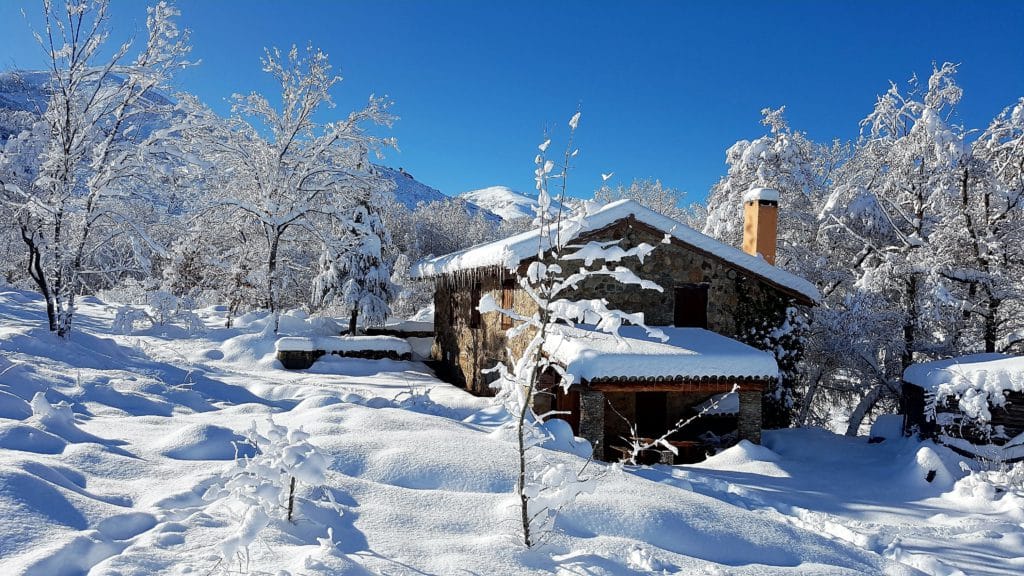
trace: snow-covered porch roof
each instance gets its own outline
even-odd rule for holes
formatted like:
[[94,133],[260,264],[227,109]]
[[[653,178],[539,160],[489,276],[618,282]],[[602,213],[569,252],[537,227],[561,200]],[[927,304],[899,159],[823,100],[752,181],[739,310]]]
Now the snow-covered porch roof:
[[556,325],[552,330],[545,347],[551,359],[564,367],[577,383],[593,386],[612,383],[627,384],[634,387],[649,383],[668,389],[682,389],[698,385],[707,390],[739,384],[758,385],[778,377],[778,366],[773,356],[735,340],[704,329],[664,327],[658,328],[669,338],[666,343],[648,337],[642,328],[634,326],[622,327],[618,338],[606,333]]
[[[763,259],[709,237],[679,222],[643,206],[632,200],[626,199],[607,204],[583,219],[582,225],[564,232],[572,235],[565,240],[570,241],[588,232],[596,231],[629,217],[666,234],[673,240],[711,255],[812,302],[820,301],[820,293],[814,285],[802,278],[771,265]],[[497,241],[479,245],[446,255],[425,259],[415,264],[410,271],[411,277],[423,279],[475,269],[493,267],[513,269],[522,262],[537,255],[539,230],[532,230]],[[552,244],[549,238],[545,244],[545,250]]]

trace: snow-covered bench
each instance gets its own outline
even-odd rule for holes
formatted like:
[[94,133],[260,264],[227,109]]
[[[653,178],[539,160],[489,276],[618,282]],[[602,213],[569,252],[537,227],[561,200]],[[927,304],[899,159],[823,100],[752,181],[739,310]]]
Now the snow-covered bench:
[[319,357],[330,354],[346,357],[373,359],[409,360],[413,356],[410,344],[403,339],[389,336],[322,336],[320,337],[283,337],[278,339],[275,346],[277,358],[286,369],[305,369],[310,367]]

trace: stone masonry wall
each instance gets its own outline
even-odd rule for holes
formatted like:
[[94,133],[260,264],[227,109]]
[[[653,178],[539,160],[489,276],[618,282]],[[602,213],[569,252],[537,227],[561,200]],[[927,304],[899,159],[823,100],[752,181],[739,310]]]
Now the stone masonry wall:
[[[504,276],[495,269],[460,277],[439,278],[435,283],[435,338],[432,350],[432,358],[448,365],[451,370],[447,377],[478,395],[489,396],[495,392],[487,385],[496,376],[481,373],[486,369],[492,368],[500,361],[508,363],[506,349],[510,344],[516,354],[522,350],[528,341],[525,335],[510,343],[505,334],[507,328],[502,326],[502,316],[496,312],[481,314],[478,328],[471,327],[472,310],[478,303],[474,298],[474,284],[480,283],[479,297],[489,293],[500,305],[502,301],[502,283]],[[534,303],[518,286],[514,291],[513,309],[520,314],[532,314],[535,310]]]

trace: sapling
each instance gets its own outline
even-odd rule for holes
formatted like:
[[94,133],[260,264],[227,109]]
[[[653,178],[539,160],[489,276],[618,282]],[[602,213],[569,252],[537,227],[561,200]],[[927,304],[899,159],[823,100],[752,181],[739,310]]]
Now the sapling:
[[[535,224],[538,228],[537,257],[516,280],[530,302],[529,312],[499,306],[491,294],[483,295],[478,307],[480,313],[497,312],[511,319],[514,325],[506,331],[509,341],[524,337],[528,341],[521,354],[508,350],[510,365],[500,362],[490,371],[499,376],[493,386],[499,389],[498,398],[513,416],[518,458],[517,491],[523,542],[529,548],[538,542],[534,529],[550,525],[557,511],[572,502],[577,495],[593,488],[593,479],[582,479],[563,465],[545,462],[541,456],[530,458],[528,451],[546,436],[538,421],[553,414],[536,415],[532,410],[541,375],[554,374],[555,384],[568,392],[574,377],[550,360],[546,344],[549,335],[561,325],[592,324],[600,331],[616,334],[623,321],[644,326],[642,314],[632,314],[609,308],[605,300],[572,300],[572,293],[581,282],[595,276],[609,276],[622,283],[660,291],[658,284],[640,279],[629,268],[617,264],[628,257],[642,260],[654,248],[646,243],[625,250],[615,242],[591,242],[579,247],[568,243],[584,225],[589,212],[586,208],[571,215],[564,212],[568,174],[578,151],[572,146],[580,115],[578,111],[569,121],[569,137],[558,172],[554,161],[546,158],[551,139],[543,141],[535,158],[535,180],[538,193]],[[557,181],[560,188],[558,203],[553,203],[549,188],[551,181]],[[657,330],[648,330],[652,335],[661,335]]]
[[223,485],[212,487],[203,498],[208,500],[226,498],[225,504],[234,507],[239,521],[236,532],[220,543],[221,558],[229,562],[234,558],[244,558],[248,547],[275,517],[291,522],[293,518],[297,480],[314,486],[323,484],[327,462],[320,450],[308,442],[309,435],[300,429],[290,429],[271,420],[265,433],[260,433],[254,421],[247,433],[245,445],[257,451],[253,457],[245,456],[236,461],[236,468],[228,474]]

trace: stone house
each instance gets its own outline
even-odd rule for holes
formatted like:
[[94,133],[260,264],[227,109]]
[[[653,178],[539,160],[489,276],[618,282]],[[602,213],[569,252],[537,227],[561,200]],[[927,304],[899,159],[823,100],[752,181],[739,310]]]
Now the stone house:
[[[745,197],[744,250],[729,246],[630,200],[616,201],[588,215],[569,240],[572,244],[615,240],[624,250],[645,243],[656,247],[639,265],[634,259],[628,263],[637,275],[660,285],[663,291],[639,289],[605,277],[588,278],[573,297],[606,299],[610,306],[632,313],[643,313],[646,325],[665,327],[670,341],[658,345],[630,326],[623,330],[624,340],[604,340],[596,333],[567,328],[560,337],[569,353],[557,360],[573,372],[576,382],[568,394],[539,395],[540,411],[553,406],[565,411],[575,432],[594,443],[598,457],[614,458],[613,449],[629,431],[629,423],[636,423],[638,436],[655,438],[712,395],[723,394],[739,384],[739,413],[734,421],[739,438],[760,441],[762,390],[780,375],[774,357],[749,345],[763,342],[765,335],[785,325],[791,308],[811,306],[820,298],[813,284],[773,266],[778,203],[777,192],[756,188]],[[434,281],[435,333],[432,355],[444,377],[479,395],[492,394],[485,370],[525,347],[525,336],[509,342],[505,334],[512,321],[497,313],[481,314],[475,307],[483,295],[490,293],[501,306],[529,316],[536,308],[515,280],[537,255],[539,231],[533,231],[417,263],[413,276]],[[697,441],[691,438],[677,438],[680,443]],[[569,274],[571,266],[563,262],[562,267]]]

